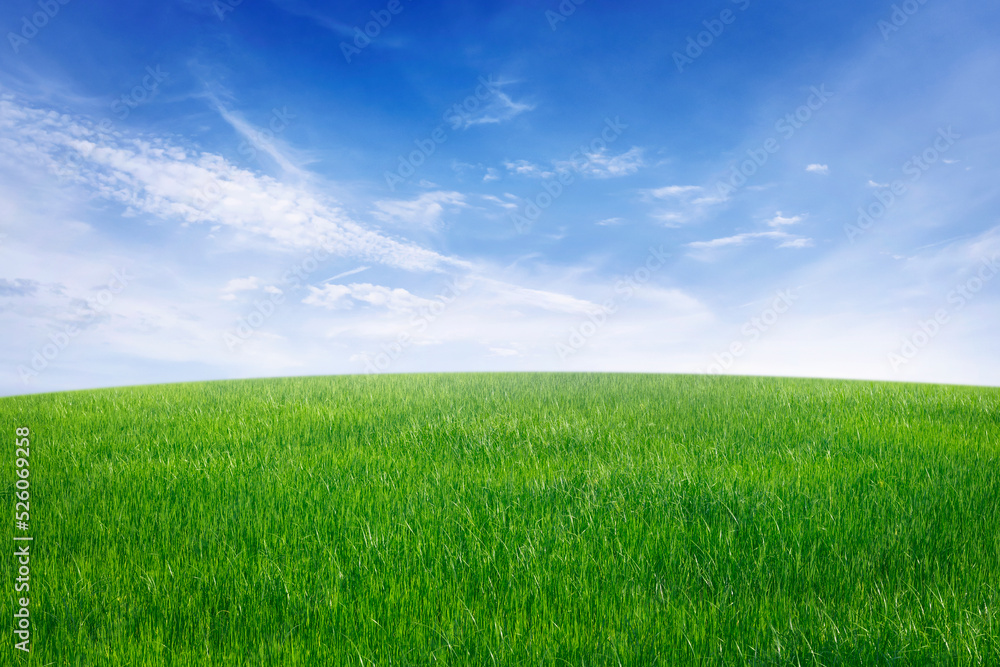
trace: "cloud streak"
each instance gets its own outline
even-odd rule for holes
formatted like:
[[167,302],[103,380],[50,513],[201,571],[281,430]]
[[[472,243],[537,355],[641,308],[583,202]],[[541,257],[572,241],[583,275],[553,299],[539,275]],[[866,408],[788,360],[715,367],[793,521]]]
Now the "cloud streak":
[[20,104],[9,98],[0,100],[0,151],[43,168],[67,181],[85,187],[93,194],[124,205],[128,214],[146,213],[160,218],[215,225],[261,237],[285,249],[304,249],[319,245],[340,256],[361,258],[408,270],[431,271],[468,266],[465,262],[374,232],[348,217],[337,205],[322,198],[304,186],[284,183],[237,167],[218,154],[192,151],[164,140],[128,137],[100,132],[86,121]]

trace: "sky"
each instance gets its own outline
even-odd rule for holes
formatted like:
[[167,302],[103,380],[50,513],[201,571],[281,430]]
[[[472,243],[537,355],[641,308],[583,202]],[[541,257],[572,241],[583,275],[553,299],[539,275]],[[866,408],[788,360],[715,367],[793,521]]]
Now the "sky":
[[710,2],[421,2],[412,0],[324,3],[305,0],[173,0],[134,4],[94,0],[8,0],[0,10],[0,395],[167,382],[331,374],[481,371],[602,371],[793,376],[1000,385],[1000,199],[1000,6],[976,0],[835,3],[729,0]]

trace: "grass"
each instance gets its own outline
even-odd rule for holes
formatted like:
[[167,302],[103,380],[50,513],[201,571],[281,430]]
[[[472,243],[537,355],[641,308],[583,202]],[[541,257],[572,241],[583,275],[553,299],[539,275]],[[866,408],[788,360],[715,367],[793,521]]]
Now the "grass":
[[[313,378],[168,385],[0,399],[0,422],[11,456],[0,485],[11,505],[14,427],[31,427],[33,653],[16,652],[9,634],[0,647],[0,664],[29,665],[1000,665],[1000,486],[998,464],[1000,389],[732,377],[629,375],[473,374]],[[7,620],[14,601],[15,560],[9,555],[0,560]]]

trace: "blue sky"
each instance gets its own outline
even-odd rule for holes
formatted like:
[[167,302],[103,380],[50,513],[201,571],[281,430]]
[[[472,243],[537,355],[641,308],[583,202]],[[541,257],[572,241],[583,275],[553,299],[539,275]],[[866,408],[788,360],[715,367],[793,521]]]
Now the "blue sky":
[[1000,7],[969,1],[799,3],[744,0],[709,3],[583,2],[308,2],[304,0],[175,0],[146,4],[11,0],[0,9],[0,365],[0,394],[173,381],[337,373],[497,370],[686,372],[838,377],[999,385],[997,330],[1000,323],[1000,177]]

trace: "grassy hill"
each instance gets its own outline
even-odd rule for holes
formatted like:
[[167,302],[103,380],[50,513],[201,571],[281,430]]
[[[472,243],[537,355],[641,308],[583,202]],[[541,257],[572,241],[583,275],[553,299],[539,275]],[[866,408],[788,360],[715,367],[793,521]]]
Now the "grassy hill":
[[[0,426],[10,446],[0,486],[13,513],[15,427],[30,427],[32,655],[16,651],[9,633],[0,648],[0,663],[43,665],[319,665],[1000,664],[1000,460],[1000,389],[753,378],[638,375],[473,374],[302,378],[156,386],[0,399]],[[17,561],[9,555],[0,559],[6,622],[14,605]],[[16,532],[11,519],[3,532],[8,545]]]

